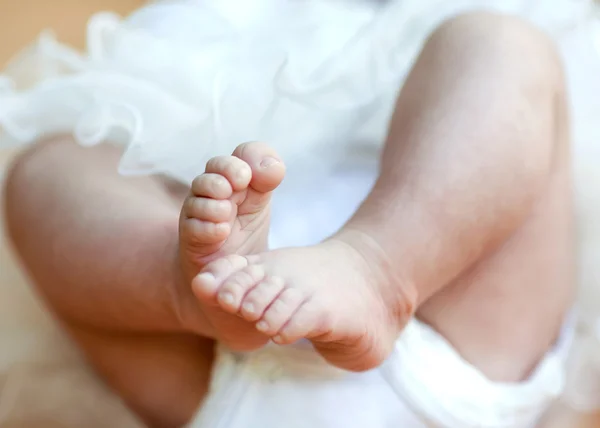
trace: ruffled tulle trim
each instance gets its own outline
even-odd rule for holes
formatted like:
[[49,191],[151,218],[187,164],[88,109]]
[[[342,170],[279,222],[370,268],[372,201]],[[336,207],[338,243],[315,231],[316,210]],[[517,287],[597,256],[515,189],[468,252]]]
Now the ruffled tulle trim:
[[[304,60],[295,52],[260,47],[270,45],[256,33],[252,46],[247,46],[250,57],[231,41],[225,44],[208,40],[197,49],[182,47],[127,24],[112,14],[98,14],[89,22],[87,54],[83,54],[60,44],[48,33],[15,60],[0,81],[0,123],[9,136],[7,143],[27,143],[51,133],[72,133],[80,144],[90,146],[109,140],[128,147],[119,167],[122,174],[144,174],[163,173],[188,182],[195,176],[209,157],[232,151],[241,141],[267,140],[288,159],[307,158],[319,152],[321,159],[336,159],[324,155],[349,144],[360,125],[372,116],[373,104],[382,97],[392,98],[388,88],[396,86],[408,64],[397,65],[389,61],[396,56],[373,54],[368,45],[382,18],[371,16],[366,12],[353,18],[357,26],[346,41],[326,61],[316,62],[311,70],[300,73],[294,65]],[[379,135],[372,140],[382,141],[385,126],[382,118]],[[347,71],[356,64],[372,64],[352,72]],[[214,43],[221,47],[220,51],[214,51]],[[396,55],[405,62],[407,55]]]
[[[290,162],[309,158],[313,167],[330,168],[348,146],[367,143],[376,148],[382,144],[396,92],[427,34],[442,18],[479,5],[477,0],[425,2],[410,0],[389,2],[377,8],[354,2],[259,2],[248,7],[263,5],[264,16],[240,19],[239,3],[207,1],[156,2],[124,22],[114,14],[102,13],[92,17],[88,27],[88,46],[85,55],[60,44],[48,33],[15,60],[0,79],[0,124],[8,135],[7,144],[27,143],[51,133],[72,133],[78,142],[88,147],[109,140],[128,147],[119,167],[121,174],[166,174],[183,181],[191,180],[211,156],[231,152],[236,145],[247,140],[266,140]],[[151,30],[158,22],[173,23],[163,33]],[[489,2],[489,7],[511,10],[500,2]],[[571,11],[566,15],[577,21],[577,13]],[[155,20],[153,25],[146,25],[148,16]],[[535,16],[535,6],[528,13]]]

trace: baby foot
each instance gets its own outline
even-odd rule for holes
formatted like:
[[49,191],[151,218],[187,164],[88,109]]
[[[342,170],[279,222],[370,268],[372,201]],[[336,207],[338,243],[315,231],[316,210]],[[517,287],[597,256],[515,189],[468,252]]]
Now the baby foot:
[[[197,177],[192,183],[190,193],[182,205],[179,226],[179,259],[183,272],[183,285],[188,288],[192,280],[206,264],[216,259],[215,265],[226,263],[227,259],[222,257],[231,254],[247,254],[266,250],[269,226],[269,206],[271,192],[281,183],[285,173],[285,166],[274,151],[263,143],[247,143],[237,147],[231,156],[215,157],[207,163],[205,173]],[[215,337],[236,349],[254,348],[269,340],[240,319],[222,311],[216,303],[206,302],[202,309],[203,321],[213,327]],[[197,300],[182,316],[186,318],[196,318],[191,314],[198,311]]]
[[218,261],[208,264],[192,282],[196,295],[207,302],[217,300],[224,311],[239,315],[249,322],[256,323],[256,328],[280,344],[289,344],[303,338],[310,339],[315,347],[330,363],[347,370],[360,371],[376,367],[387,358],[401,330],[413,312],[415,298],[412,290],[399,282],[388,280],[380,258],[366,246],[360,249],[340,239],[332,239],[314,247],[285,249],[248,257],[230,256],[228,262]]

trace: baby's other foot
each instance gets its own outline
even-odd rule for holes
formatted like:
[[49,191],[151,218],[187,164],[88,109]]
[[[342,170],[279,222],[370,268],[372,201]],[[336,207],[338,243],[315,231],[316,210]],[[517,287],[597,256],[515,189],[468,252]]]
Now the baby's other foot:
[[332,239],[314,247],[286,249],[240,258],[237,271],[219,260],[207,265],[193,283],[198,297],[211,301],[217,300],[224,311],[241,316],[278,344],[289,344],[303,338],[310,339],[315,347],[330,363],[347,370],[360,371],[376,367],[387,358],[401,330],[413,313],[415,298],[413,289],[400,282],[389,280],[378,254],[365,246],[359,250],[348,242],[338,239]]
[[271,192],[282,182],[286,168],[273,149],[262,143],[246,143],[237,147],[231,156],[219,156],[208,161],[205,172],[192,181],[190,193],[184,202],[181,212],[179,229],[180,247],[180,257],[187,277],[190,281],[208,262],[230,254],[245,254],[264,251],[267,247]]
[[[228,262],[226,256],[233,254],[245,254],[265,251],[267,247],[269,224],[271,192],[281,183],[285,173],[285,166],[273,149],[262,143],[246,143],[237,147],[231,156],[222,156],[213,158],[207,163],[205,173],[199,176],[192,182],[190,193],[183,204],[179,224],[179,259],[183,272],[183,283],[189,288],[192,280],[206,264],[218,258],[221,264]],[[256,341],[264,343],[267,339],[240,319],[222,311],[215,302],[206,302],[202,309],[204,316],[213,327],[217,338],[237,349],[243,349],[257,345]],[[197,302],[181,316],[187,318],[194,318],[192,314],[197,308]]]

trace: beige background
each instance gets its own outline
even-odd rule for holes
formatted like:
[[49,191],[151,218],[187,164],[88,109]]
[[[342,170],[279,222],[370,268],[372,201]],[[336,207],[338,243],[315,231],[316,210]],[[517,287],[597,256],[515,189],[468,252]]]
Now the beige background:
[[121,14],[125,14],[142,4],[143,0],[0,0],[0,64],[4,65],[10,56],[11,56],[24,46],[34,40],[42,29],[52,28],[60,40],[79,47],[83,47],[86,21],[92,13],[101,10],[110,10]]
[[[85,426],[90,428],[112,426],[123,428],[137,426],[119,402],[113,398],[93,376],[70,346],[53,322],[33,297],[23,274],[17,267],[0,230],[0,336],[0,340],[10,338],[16,344],[14,348],[0,342],[0,428],[77,428]],[[0,67],[4,66],[12,55],[34,40],[41,30],[51,27],[60,40],[80,48],[84,47],[85,23],[91,14],[100,10],[111,10],[124,15],[144,2],[138,0],[0,0]],[[561,406],[556,406],[548,417],[548,427],[600,427],[600,419],[589,416],[577,415]],[[7,151],[0,151],[0,172],[4,169],[13,154]],[[21,309],[28,305],[34,305],[36,310]],[[39,324],[45,325],[40,333]],[[36,330],[36,334],[31,335],[31,330]]]

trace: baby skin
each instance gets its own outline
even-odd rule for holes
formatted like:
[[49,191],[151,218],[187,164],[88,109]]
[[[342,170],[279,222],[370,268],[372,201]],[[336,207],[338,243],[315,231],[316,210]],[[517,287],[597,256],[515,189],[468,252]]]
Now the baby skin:
[[191,282],[192,290],[209,322],[215,327],[218,339],[237,349],[249,349],[265,343],[270,339],[279,345],[289,344],[305,338],[310,340],[321,355],[332,364],[347,370],[364,370],[377,366],[388,356],[397,337],[406,320],[407,300],[395,282],[386,280],[380,256],[364,237],[346,230],[314,247],[284,249],[265,252],[268,233],[269,194],[283,178],[283,163],[260,160],[269,152],[269,159],[279,159],[267,146],[254,143],[237,148],[232,157],[214,159],[209,162],[206,172],[194,181],[191,194],[184,206],[181,223],[181,253]]
[[[239,145],[231,156],[215,157],[208,162],[204,173],[193,181],[189,194],[183,203],[179,223],[179,260],[183,275],[182,285],[189,290],[189,285],[202,268],[209,263],[226,270],[228,261],[224,256],[232,254],[250,254],[264,251],[267,247],[269,223],[269,204],[271,191],[280,184],[285,174],[285,166],[273,150],[264,144],[256,142]],[[199,307],[193,295],[184,292],[180,310],[183,323],[190,329],[200,334],[215,338],[233,349],[241,351],[255,349],[267,343],[269,338],[241,319],[225,312],[216,305],[204,304]]]

